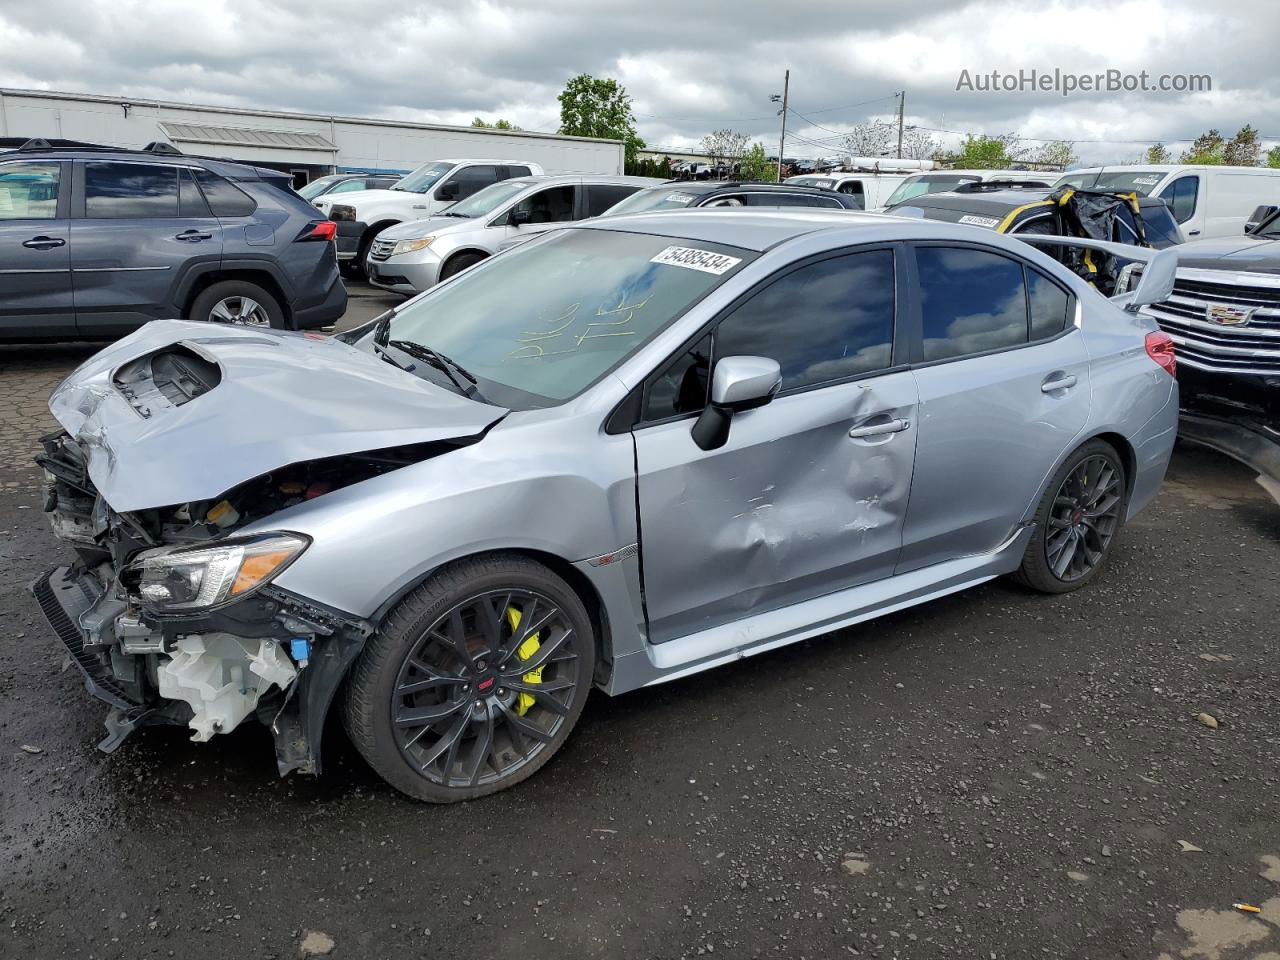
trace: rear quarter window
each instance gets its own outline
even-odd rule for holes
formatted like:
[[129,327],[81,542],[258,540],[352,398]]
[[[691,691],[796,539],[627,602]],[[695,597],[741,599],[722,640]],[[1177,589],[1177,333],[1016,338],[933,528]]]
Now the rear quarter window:
[[256,210],[257,203],[247,194],[225,178],[204,169],[197,169],[196,178],[214,216],[221,218],[229,218],[251,216]]

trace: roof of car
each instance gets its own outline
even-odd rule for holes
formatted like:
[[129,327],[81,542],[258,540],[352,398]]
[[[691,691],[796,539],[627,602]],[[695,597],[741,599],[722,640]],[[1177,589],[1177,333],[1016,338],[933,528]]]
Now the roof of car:
[[51,146],[47,147],[31,147],[0,151],[0,159],[38,158],[44,160],[72,160],[81,159],[112,160],[160,163],[188,163],[231,178],[243,178],[250,173],[260,176],[288,177],[285,173],[227,159],[185,154],[180,152],[162,152],[105,146]]
[[[978,192],[965,192],[947,191],[922,195],[897,204],[894,208],[915,207],[970,211],[981,213],[1004,213],[1022,206],[1044,201],[1054,194],[1058,188],[1012,188]],[[1159,198],[1139,197],[1139,206],[1166,206],[1165,202]]]
[[665,182],[657,178],[621,175],[611,175],[584,173],[569,173],[563,174],[532,176],[523,176],[506,181],[498,181],[499,183],[516,182],[525,184],[543,186],[561,184],[575,184],[581,182],[598,185],[616,185],[637,186],[642,188],[662,185]]
[[830,192],[822,189],[793,184],[767,182],[763,181],[700,181],[671,180],[655,184],[655,186],[675,187],[692,192],[707,193],[718,190],[740,191],[744,189],[767,192],[776,191],[791,193],[805,193],[821,196],[829,196]]
[[873,227],[894,224],[919,224],[918,219],[855,212],[846,210],[825,210],[806,208],[752,211],[741,209],[699,209],[623,214],[581,221],[565,227],[643,233],[739,247],[750,250],[763,251],[795,237],[823,230],[862,226]]

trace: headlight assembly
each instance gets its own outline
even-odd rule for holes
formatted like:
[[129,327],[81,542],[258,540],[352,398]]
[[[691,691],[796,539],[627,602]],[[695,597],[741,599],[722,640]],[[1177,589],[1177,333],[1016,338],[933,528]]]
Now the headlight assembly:
[[281,533],[221,542],[207,546],[166,548],[141,554],[129,567],[130,591],[143,606],[158,614],[205,611],[242,598],[270,581],[292,563],[309,546],[309,539],[298,534]]
[[392,251],[391,256],[396,256],[421,250],[427,248],[434,239],[433,235],[425,237],[401,240],[396,243]]

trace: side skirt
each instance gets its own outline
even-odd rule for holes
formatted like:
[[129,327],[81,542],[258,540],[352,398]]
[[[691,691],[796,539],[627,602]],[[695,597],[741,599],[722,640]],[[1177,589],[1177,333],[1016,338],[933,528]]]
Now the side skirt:
[[990,553],[954,559],[716,627],[658,645],[647,644],[643,650],[616,660],[608,692],[615,694],[672,680],[917,605],[979,584],[1017,569],[1033,531],[1033,523],[1020,526],[1011,537]]

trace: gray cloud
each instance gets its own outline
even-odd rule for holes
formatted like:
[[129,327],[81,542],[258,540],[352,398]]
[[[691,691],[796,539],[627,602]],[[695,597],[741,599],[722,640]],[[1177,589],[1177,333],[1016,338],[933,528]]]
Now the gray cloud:
[[[45,0],[37,4],[0,0],[0,85],[459,123],[476,115],[507,118],[529,129],[553,130],[559,117],[555,97],[568,77],[582,71],[619,78],[634,98],[641,135],[653,145],[688,147],[714,127],[732,126],[776,146],[778,124],[768,95],[780,91],[784,68],[792,69],[791,154],[836,153],[839,134],[856,123],[893,114],[892,91],[907,89],[907,122],[921,127],[1075,140],[1088,161],[1132,158],[1152,139],[1190,138],[1212,126],[1229,134],[1246,122],[1280,140],[1280,88],[1272,39],[1280,34],[1280,5],[1260,0],[1213,6],[1198,0],[1083,0],[1051,3],[900,0],[808,0],[803,5],[728,3],[711,0],[603,0],[590,6],[564,0],[525,4],[457,1],[368,11],[348,0],[206,0],[198,4],[168,0]],[[979,93],[955,90],[958,73],[1057,68],[1078,72],[1209,73],[1214,88],[1197,94]]]

